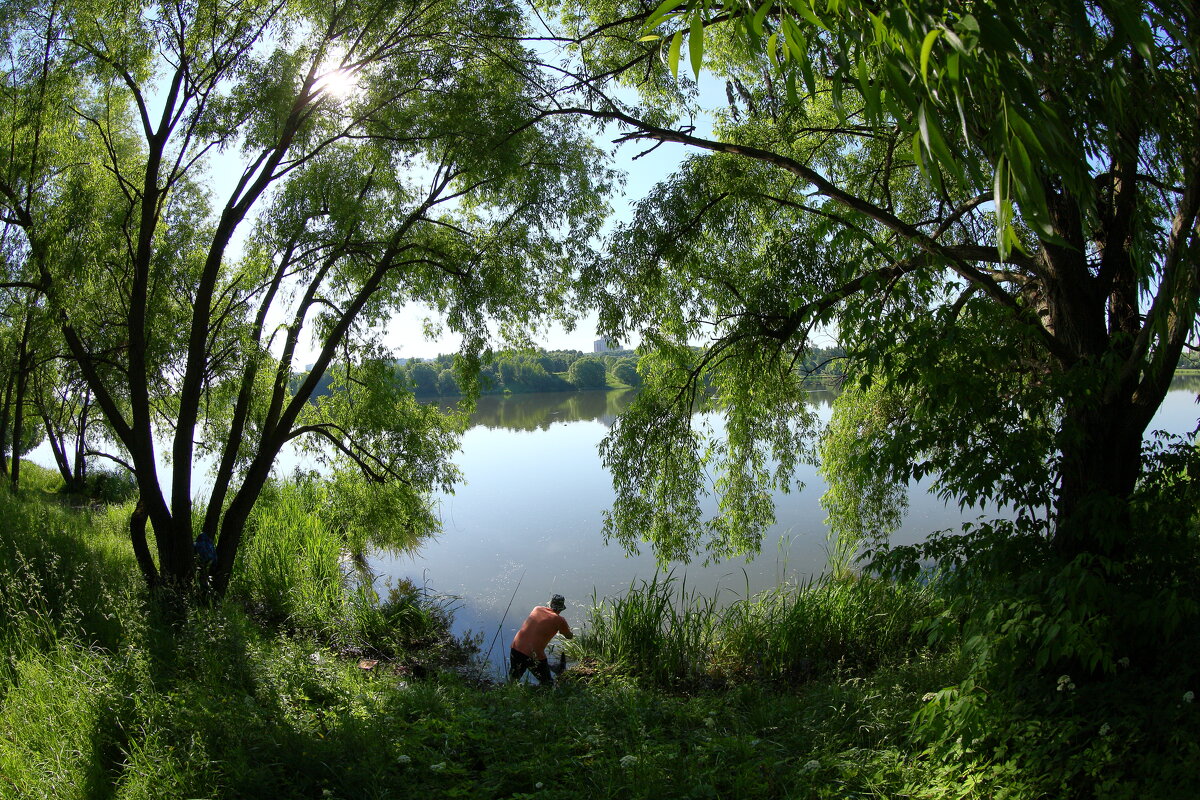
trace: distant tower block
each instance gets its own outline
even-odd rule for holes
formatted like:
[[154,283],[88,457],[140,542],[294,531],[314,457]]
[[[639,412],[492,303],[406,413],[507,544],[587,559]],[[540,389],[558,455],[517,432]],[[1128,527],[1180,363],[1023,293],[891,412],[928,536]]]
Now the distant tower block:
[[612,340],[599,339],[594,341],[594,352],[597,353],[611,352],[621,350],[620,345],[618,341]]

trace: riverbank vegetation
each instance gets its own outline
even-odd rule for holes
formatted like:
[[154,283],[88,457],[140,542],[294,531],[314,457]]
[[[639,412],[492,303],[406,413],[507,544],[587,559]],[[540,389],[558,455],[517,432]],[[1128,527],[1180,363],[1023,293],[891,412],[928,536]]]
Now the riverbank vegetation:
[[[1200,724],[1192,673],[1132,658],[1113,676],[1041,676],[997,690],[975,713],[980,727],[970,739],[945,730],[935,710],[965,699],[953,690],[973,669],[959,614],[939,579],[900,583],[849,577],[778,589],[719,607],[666,577],[597,604],[571,652],[578,661],[554,690],[492,684],[470,667],[471,645],[447,637],[450,607],[410,586],[376,599],[326,541],[338,517],[326,489],[312,484],[276,486],[263,497],[234,587],[222,604],[171,611],[151,604],[135,567],[127,533],[129,505],[72,507],[62,502],[50,473],[33,468],[22,496],[0,491],[0,638],[0,796],[25,798],[300,797],[577,797],[582,790],[597,798],[722,797],[1188,797],[1194,791]],[[271,564],[260,561],[266,551],[290,555]],[[1175,653],[1196,664],[1196,648]]]
[[[1194,440],[1157,440],[1148,429],[1200,332],[1200,21],[1194,5],[1162,0],[986,0],[968,5],[906,0],[535,3],[282,2],[9,0],[0,14],[0,469],[13,489],[2,527],[4,790],[54,796],[516,794],[586,788],[596,795],[1194,796],[1200,603],[1199,458]],[[445,636],[449,610],[410,585],[377,598],[342,557],[368,544],[403,548],[437,527],[432,498],[461,477],[451,458],[479,392],[643,384],[600,448],[616,489],[603,534],[629,549],[648,544],[663,563],[754,553],[805,462],[823,470],[840,577],[717,607],[656,582],[599,607],[577,682],[552,695],[478,689],[452,669],[471,649]],[[131,475],[138,501],[70,512],[22,464],[40,418],[70,495],[89,491],[88,459],[106,458]],[[595,311],[604,341],[640,341],[636,366],[498,352]],[[926,480],[943,500],[1007,515],[893,548],[910,482]],[[606,221],[619,186],[608,142],[648,153],[682,147],[678,165],[610,227]],[[449,368],[397,362],[382,342],[391,320],[427,308],[426,334],[455,334],[462,348]],[[815,341],[837,340],[844,383],[827,426],[806,402]],[[291,446],[321,462],[329,482],[276,484],[275,462]],[[860,551],[862,575],[843,574]]]
[[[638,370],[638,355],[635,351],[618,349],[589,354],[574,350],[538,351],[502,350],[493,354],[480,365],[477,377],[479,393],[483,395],[587,390],[601,388],[635,388],[642,385],[642,377]],[[451,354],[442,354],[433,359],[414,359],[388,362],[393,374],[393,382],[424,398],[436,397],[457,398],[464,396],[459,379],[461,364],[456,368],[456,357]],[[838,381],[843,376],[845,353],[840,347],[814,347],[794,367],[801,376],[810,381]],[[313,399],[330,394],[337,372],[335,365],[316,382],[311,395]],[[301,373],[293,379],[293,386],[299,386],[308,373]]]

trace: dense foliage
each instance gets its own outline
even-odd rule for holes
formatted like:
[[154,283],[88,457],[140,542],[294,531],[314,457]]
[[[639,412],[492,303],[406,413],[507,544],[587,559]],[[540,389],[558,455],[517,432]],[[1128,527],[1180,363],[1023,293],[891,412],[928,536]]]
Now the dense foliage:
[[[366,481],[395,485],[399,526],[421,517],[430,491],[454,480],[447,463],[458,422],[420,407],[386,369],[379,328],[397,308],[416,301],[437,310],[465,343],[460,386],[470,395],[478,361],[499,319],[504,337],[524,343],[537,318],[560,308],[569,273],[601,219],[608,178],[591,143],[566,120],[541,120],[544,99],[532,53],[521,43],[527,20],[514,4],[449,2],[143,2],[122,5],[88,0],[16,0],[0,7],[0,239],[5,303],[19,312],[6,345],[17,357],[0,414],[0,439],[24,441],[21,424],[37,394],[38,363],[67,356],[75,387],[66,399],[101,412],[104,427],[94,440],[136,476],[143,506],[133,526],[147,583],[188,590],[195,573],[192,538],[201,532],[217,546],[211,586],[219,595],[229,583],[248,518],[281,448],[296,441],[359,471]],[[203,458],[215,462],[212,491],[197,504],[193,475]],[[306,402],[325,373],[344,391]],[[298,387],[290,385],[295,363],[308,350],[313,365]],[[83,411],[68,411],[79,442]],[[437,377],[418,373],[423,390],[435,390]],[[156,552],[142,535],[147,519]]]
[[[0,694],[0,795],[31,798],[280,797],[436,796],[657,798],[666,796],[807,797],[1194,797],[1200,728],[1192,675],[1155,674],[1133,659],[1115,683],[1098,684],[1077,676],[1048,676],[1022,697],[977,708],[978,729],[941,747],[941,709],[962,699],[937,690],[961,675],[955,639],[926,650],[910,621],[939,608],[937,587],[840,581],[801,590],[786,587],[718,609],[661,581],[594,608],[598,625],[580,643],[586,659],[555,692],[479,684],[443,670],[453,652],[440,633],[447,619],[408,586],[380,605],[358,603],[353,582],[314,584],[308,579],[328,557],[316,543],[331,530],[306,520],[315,513],[344,533],[365,520],[344,488],[308,482],[272,486],[248,537],[263,540],[263,553],[297,548],[271,582],[258,583],[259,568],[240,573],[236,602],[193,610],[184,618],[147,614],[148,592],[137,576],[127,535],[128,505],[81,514],[56,503],[50,474],[34,469],[22,498],[0,488]],[[364,652],[379,662],[370,670],[358,666]]]
[[[1177,3],[1063,1],[1032,6],[1000,0],[957,7],[940,3],[670,2],[657,5],[601,1],[557,6],[575,83],[564,84],[566,110],[616,127],[625,143],[688,148],[681,167],[646,196],[587,273],[610,336],[643,335],[658,351],[644,358],[650,385],[606,445],[618,492],[610,529],[617,537],[657,541],[663,553],[753,549],[771,514],[763,489],[788,485],[789,466],[818,432],[795,399],[814,334],[835,332],[848,353],[846,406],[868,404],[879,421],[868,436],[840,438],[845,456],[825,469],[830,481],[901,486],[911,477],[932,474],[947,498],[970,503],[989,500],[1052,516],[1047,533],[1064,559],[1086,552],[1111,553],[1141,470],[1142,434],[1168,388],[1186,342],[1195,343],[1200,296],[1200,123],[1195,13]],[[728,437],[718,443],[691,430],[689,420],[698,387],[712,384]],[[691,501],[713,472],[722,513],[708,522],[694,517]],[[703,355],[686,345],[706,340]]]

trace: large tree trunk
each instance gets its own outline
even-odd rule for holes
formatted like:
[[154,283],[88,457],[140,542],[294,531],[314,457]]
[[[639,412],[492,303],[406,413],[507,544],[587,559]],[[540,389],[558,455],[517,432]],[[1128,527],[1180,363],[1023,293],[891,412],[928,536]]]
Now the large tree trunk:
[[9,429],[12,395],[15,382],[14,376],[10,372],[5,383],[5,387],[3,405],[0,409],[0,472],[7,477],[10,473],[8,453]]
[[1060,481],[1056,496],[1054,542],[1056,550],[1067,560],[1085,552],[1120,557],[1127,539],[1129,522],[1128,502],[1141,472],[1141,446],[1145,423],[1140,424],[1129,403],[1101,405],[1088,404],[1086,398],[1068,404],[1061,429],[1061,450]]
[[16,492],[19,488],[21,453],[24,436],[24,410],[29,378],[32,369],[33,355],[30,351],[30,343],[33,311],[31,304],[26,306],[21,339],[18,346],[15,395],[12,411],[13,419],[10,477],[12,489]]
[[1142,448],[1145,432],[1170,387],[1169,373],[1162,379],[1145,378],[1139,382],[1132,378],[1112,389],[1075,394],[1067,399],[1060,428],[1061,462],[1055,504],[1054,546],[1066,559],[1089,552],[1121,560],[1130,556],[1131,523],[1129,501],[1142,474]]

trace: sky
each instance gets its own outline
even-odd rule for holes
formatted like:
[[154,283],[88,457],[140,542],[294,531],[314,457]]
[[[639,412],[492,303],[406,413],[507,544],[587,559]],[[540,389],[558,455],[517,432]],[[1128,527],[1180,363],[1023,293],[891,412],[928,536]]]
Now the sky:
[[[630,219],[633,206],[658,182],[670,175],[689,153],[689,148],[676,144],[663,144],[641,158],[634,158],[647,149],[648,144],[635,142],[615,146],[612,141],[620,134],[614,125],[610,131],[595,138],[597,145],[613,156],[612,167],[626,174],[626,181],[610,199],[612,213],[604,229],[608,233],[619,221]],[[382,341],[397,357],[426,359],[458,351],[462,338],[445,330],[437,313],[427,306],[412,303],[396,312],[382,331]],[[548,350],[575,350],[591,352],[597,338],[598,314],[593,310],[583,315],[570,332],[559,323],[549,323],[535,340],[535,344]],[[234,147],[218,156],[209,163],[209,185],[215,204],[222,205],[234,188],[244,166]],[[346,97],[355,91],[353,83],[332,72],[321,81],[335,96]],[[295,357],[294,367],[303,368],[315,361],[316,350],[303,341]],[[240,254],[242,243],[254,225],[248,219],[239,229],[231,246],[230,255],[236,258]],[[724,92],[711,77],[701,76],[701,95],[724,98]],[[696,120],[699,135],[711,135],[711,120],[701,118]],[[443,333],[432,338],[426,337],[427,321],[432,321]],[[636,347],[639,341],[621,342],[621,346]],[[151,94],[151,104],[157,99],[156,92]]]
[[[642,158],[635,159],[648,145],[629,142],[616,147],[611,140],[618,135],[615,130],[605,137],[597,137],[597,144],[613,156],[612,167],[626,174],[625,186],[618,188],[611,200],[612,214],[604,231],[610,231],[613,225],[630,218],[633,206],[658,182],[670,175],[688,154],[688,148],[674,144],[664,144]],[[458,351],[462,337],[447,331],[432,339],[425,337],[426,320],[439,321],[439,315],[429,307],[421,304],[410,304],[395,313],[383,333],[383,343],[394,351],[397,357],[426,359]],[[568,331],[559,323],[550,323],[534,343],[547,350],[575,350],[591,352],[597,338],[598,314],[593,311],[584,315],[573,330]],[[235,187],[243,166],[234,152],[229,156],[219,157],[210,164],[210,186],[215,202],[223,203]],[[235,258],[239,254],[245,237],[253,227],[248,219],[239,229],[230,251]],[[316,352],[311,348],[297,352],[297,367],[303,367],[315,360]],[[638,342],[621,342],[623,346],[636,347]]]
[[[671,174],[686,154],[684,146],[664,145],[645,157],[634,161],[635,156],[644,149],[645,145],[623,144],[614,153],[613,166],[627,174],[626,186],[611,201],[613,212],[606,230],[610,229],[614,222],[630,218],[632,206],[659,181]],[[396,356],[407,358],[431,358],[440,354],[457,352],[461,337],[448,333],[433,340],[427,340],[423,333],[425,318],[434,318],[429,308],[415,305],[406,308],[394,315],[384,336],[385,344],[397,351]],[[594,311],[585,314],[572,332],[557,323],[550,324],[542,336],[536,338],[536,344],[547,350],[577,350],[590,353],[597,338],[598,314]],[[600,139],[599,144],[611,151],[612,144]],[[637,347],[638,341],[619,343],[628,347]]]

